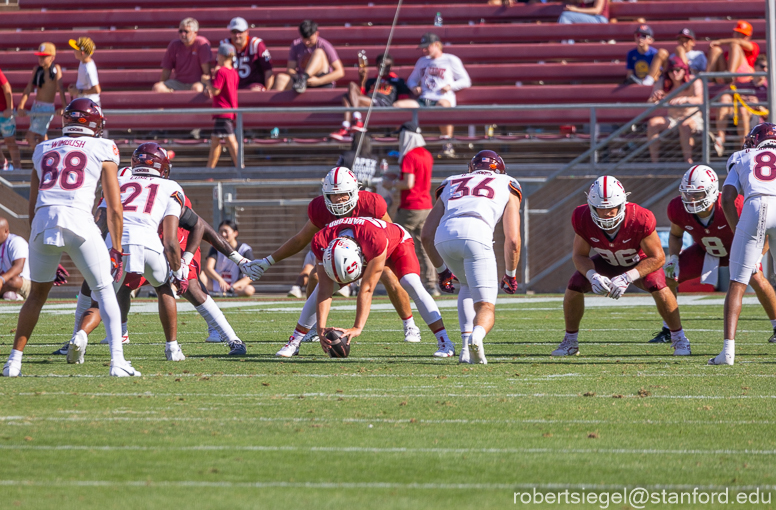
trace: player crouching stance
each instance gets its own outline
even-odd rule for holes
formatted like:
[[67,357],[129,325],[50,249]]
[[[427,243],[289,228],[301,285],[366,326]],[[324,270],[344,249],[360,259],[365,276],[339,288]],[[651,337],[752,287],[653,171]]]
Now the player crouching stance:
[[[718,268],[728,266],[734,234],[723,212],[722,201],[719,195],[719,186],[717,174],[709,167],[701,165],[695,165],[684,174],[679,190],[682,195],[673,199],[668,205],[667,214],[671,224],[667,262],[664,267],[667,284],[675,294],[679,283],[701,277],[701,283],[716,284],[718,279]],[[757,264],[750,282],[774,329],[774,333],[769,341],[776,342],[776,293],[761,272],[760,264]],[[744,205],[743,195],[735,198],[732,211],[738,218]],[[686,230],[693,238],[694,244],[681,252],[683,235]],[[654,341],[663,336],[668,336],[668,328],[664,327],[662,332]]]
[[[38,321],[40,312],[52,287],[62,253],[67,252],[88,283],[103,313],[111,354],[110,376],[141,376],[123,357],[120,313],[113,286],[122,277],[122,209],[117,175],[120,152],[112,141],[100,138],[105,120],[99,106],[87,98],[79,98],[68,104],[63,115],[63,137],[42,142],[36,146],[33,156],[34,169],[31,176],[29,217],[31,222],[30,263],[31,291],[19,314],[13,349],[2,371],[2,376],[13,377],[21,376],[21,361],[24,348]],[[106,204],[108,229],[114,246],[108,251],[92,216],[96,187],[101,182]]]
[[[619,300],[631,283],[652,294],[660,314],[670,328],[674,355],[691,355],[690,344],[682,329],[676,298],[667,286],[662,268],[665,258],[660,240],[655,230],[656,222],[654,215],[648,210],[627,201],[627,195],[621,183],[614,177],[604,176],[598,178],[591,186],[587,195],[587,205],[577,206],[572,215],[572,223],[575,233],[572,258],[577,271],[570,280],[564,298],[564,312],[566,331],[564,339],[552,356],[578,355],[578,328],[584,313],[584,292],[592,292]],[[591,248],[598,254],[590,257]]]
[[[708,365],[733,365],[735,358],[735,335],[742,305],[743,296],[752,276],[757,270],[766,245],[766,236],[773,256],[776,242],[776,124],[762,123],[751,130],[744,142],[744,150],[734,153],[727,162],[728,174],[722,190],[722,208],[730,226],[735,232],[730,253],[730,284],[724,304],[724,343],[722,353],[708,361]],[[744,204],[739,218],[736,203],[739,193],[744,195]]]
[[520,215],[521,188],[517,180],[506,175],[506,167],[501,157],[493,151],[485,150],[480,152],[469,162],[469,173],[448,177],[437,190],[437,202],[426,220],[422,234],[424,246],[439,275],[439,286],[444,290],[452,285],[453,276],[448,267],[455,273],[460,281],[458,300],[458,312],[462,341],[459,362],[487,364],[483,346],[483,338],[492,329],[495,319],[495,304],[498,291],[497,263],[492,247],[494,228],[502,216],[505,239],[504,251],[506,274],[502,280],[502,288],[511,295],[517,291],[516,271],[520,250]]
[[[437,305],[420,280],[420,268],[412,238],[401,226],[372,218],[342,218],[331,223],[315,235],[311,247],[316,256],[319,278],[317,297],[317,329],[322,347],[326,353],[331,342],[324,335],[331,329],[340,330],[349,342],[361,334],[369,314],[373,293],[385,267],[392,269],[402,286],[414,301],[423,319],[437,338],[438,348],[435,357],[451,357],[455,355],[454,345],[447,334]],[[355,325],[348,329],[326,327],[327,319],[335,286],[349,283],[361,278],[361,285],[357,300]]]

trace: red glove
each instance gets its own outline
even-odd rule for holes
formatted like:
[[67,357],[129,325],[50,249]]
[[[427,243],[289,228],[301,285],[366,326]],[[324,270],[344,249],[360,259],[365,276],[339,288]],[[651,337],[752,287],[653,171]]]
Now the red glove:
[[455,276],[449,269],[445,269],[442,273],[437,273],[438,280],[438,284],[441,290],[446,293],[454,293],[455,289],[453,284],[458,282],[458,280]]
[[125,254],[119,251],[112,247],[109,252],[110,256],[111,264],[111,274],[115,283],[117,283],[120,281],[123,274],[123,256],[129,254]]
[[177,287],[179,296],[180,295],[185,294],[188,289],[189,285],[189,281],[187,280],[180,280],[177,278],[173,277],[172,279],[172,283]]
[[68,272],[61,264],[57,267],[55,279],[53,283],[54,286],[59,286],[67,283],[67,277],[70,277]]
[[515,294],[518,289],[518,284],[516,280],[516,277],[512,277],[508,275],[504,275],[501,282],[501,287],[506,293],[511,294]]

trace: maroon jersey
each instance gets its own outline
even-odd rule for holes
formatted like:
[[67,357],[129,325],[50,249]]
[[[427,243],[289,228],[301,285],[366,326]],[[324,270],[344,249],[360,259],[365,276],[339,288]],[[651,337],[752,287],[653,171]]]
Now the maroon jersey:
[[[273,69],[271,56],[263,40],[257,37],[251,37],[243,50],[237,49],[234,63],[234,67],[237,71],[239,76],[239,83],[238,88],[242,89],[246,88],[255,83],[261,84],[266,86],[265,79],[265,72]],[[221,43],[232,44],[230,39],[224,39]]]
[[[675,198],[668,204],[667,214],[670,221],[690,234],[696,244],[703,246],[707,253],[713,256],[722,258],[729,254],[734,236],[721,207],[721,195],[718,199],[708,225],[704,225],[700,220],[697,215],[686,211],[680,197]],[[744,195],[739,195],[734,203],[740,217],[744,202]]]
[[[362,190],[359,193],[359,197],[355,207],[348,217],[360,217],[381,219],[387,214],[387,203],[379,194]],[[326,207],[324,196],[318,196],[309,203],[308,208],[308,218],[317,228],[322,229],[328,224],[341,218],[332,214]]]
[[656,227],[656,220],[652,212],[636,204],[627,203],[625,217],[613,239],[610,239],[604,231],[594,223],[588,204],[577,206],[572,215],[572,223],[575,233],[587,241],[594,250],[609,264],[613,266],[631,267],[647,256],[640,247],[640,242],[654,232]]
[[317,233],[313,239],[311,247],[313,252],[318,259],[322,260],[324,251],[331,241],[340,236],[343,231],[348,230],[352,231],[351,237],[359,244],[366,263],[383,253],[387,249],[386,258],[390,258],[398,246],[411,237],[403,228],[395,224],[372,218],[349,217],[336,220]]

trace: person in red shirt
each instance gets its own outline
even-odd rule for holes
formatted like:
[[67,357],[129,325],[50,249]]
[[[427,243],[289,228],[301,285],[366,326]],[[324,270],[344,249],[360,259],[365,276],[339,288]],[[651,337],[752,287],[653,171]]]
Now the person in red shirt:
[[[189,17],[181,21],[179,25],[179,39],[171,42],[168,46],[162,61],[162,71],[160,81],[154,84],[152,91],[157,92],[190,91],[201,92],[205,90],[202,79],[210,74],[211,57],[211,49],[209,41],[204,37],[198,35],[199,25],[196,19]],[[174,78],[171,77],[174,70]]]
[[[437,338],[438,350],[434,353],[434,357],[451,357],[455,355],[454,345],[447,335],[439,309],[433,299],[424,288],[419,275],[420,268],[411,236],[401,226],[372,218],[349,217],[334,221],[315,235],[312,242],[312,251],[316,255],[318,268],[323,267],[324,271],[319,271],[319,286],[317,296],[317,330],[323,350],[327,352],[331,344],[325,335],[332,329],[339,331],[347,338],[347,343],[361,334],[369,314],[374,289],[386,266],[393,271],[403,287],[411,296],[425,322]],[[360,279],[361,284],[357,300],[356,316],[354,326],[347,329],[326,327],[335,282],[341,285]],[[357,247],[357,252],[347,253],[343,246]]]
[[[754,30],[751,24],[740,19],[733,30],[733,37],[725,39],[711,41],[708,59],[707,72],[754,73],[754,64],[760,52],[759,44],[750,40]],[[747,83],[752,81],[752,77],[738,77],[735,81],[741,83]],[[723,84],[725,79],[717,79],[718,83]]]
[[239,78],[239,89],[247,89],[253,91],[261,91],[271,89],[274,83],[274,79],[272,59],[264,41],[258,37],[251,37],[248,32],[249,26],[246,20],[240,17],[234,17],[227,27],[231,34],[230,38],[222,40],[221,44],[231,43],[236,49],[235,63]]
[[[2,88],[2,93],[0,96],[0,133],[9,151],[13,164],[13,169],[20,170],[21,168],[19,148],[16,143],[16,124],[14,116],[14,111],[11,85],[0,69],[0,85]],[[7,159],[2,169],[9,169]]]
[[[213,107],[229,109],[238,107],[238,91],[239,75],[232,65],[236,49],[230,44],[221,44],[218,50],[217,65],[213,78],[206,81],[207,87],[213,98]],[[221,151],[221,140],[224,139],[235,167],[238,166],[237,152],[238,148],[233,122],[236,117],[235,113],[214,114],[215,123],[211,137],[211,144],[208,162],[208,168],[215,168],[218,162]]]
[[[589,292],[617,299],[621,297],[631,283],[652,294],[659,312],[669,327],[675,355],[690,355],[690,344],[683,331],[676,298],[667,286],[662,268],[665,261],[665,255],[657,233],[655,217],[650,211],[627,201],[627,196],[621,183],[613,176],[598,177],[588,191],[588,203],[577,207],[572,214],[572,224],[575,232],[572,259],[577,270],[568,283],[564,299],[564,312],[566,331],[564,339],[552,355],[557,356],[577,355],[579,351],[577,338],[584,311],[584,294]],[[597,254],[590,257],[591,250]]]
[[401,197],[396,222],[402,225],[411,235],[415,244],[416,253],[421,265],[421,276],[429,292],[435,297],[441,295],[436,286],[436,277],[434,268],[423,248],[420,239],[422,229],[426,219],[433,206],[430,190],[433,167],[433,156],[425,147],[425,141],[417,124],[411,120],[401,126],[399,139],[401,174],[397,180],[384,179],[383,186],[387,189],[397,189],[401,191]]

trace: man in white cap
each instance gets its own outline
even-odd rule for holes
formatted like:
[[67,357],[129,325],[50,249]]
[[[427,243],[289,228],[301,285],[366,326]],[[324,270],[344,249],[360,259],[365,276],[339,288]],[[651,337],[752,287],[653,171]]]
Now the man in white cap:
[[227,27],[231,34],[229,38],[222,40],[220,44],[230,43],[235,47],[236,51],[234,66],[239,76],[239,89],[258,90],[266,90],[271,89],[274,83],[273,65],[270,53],[265,43],[261,38],[249,35],[249,26],[246,20],[240,17],[234,17]]

